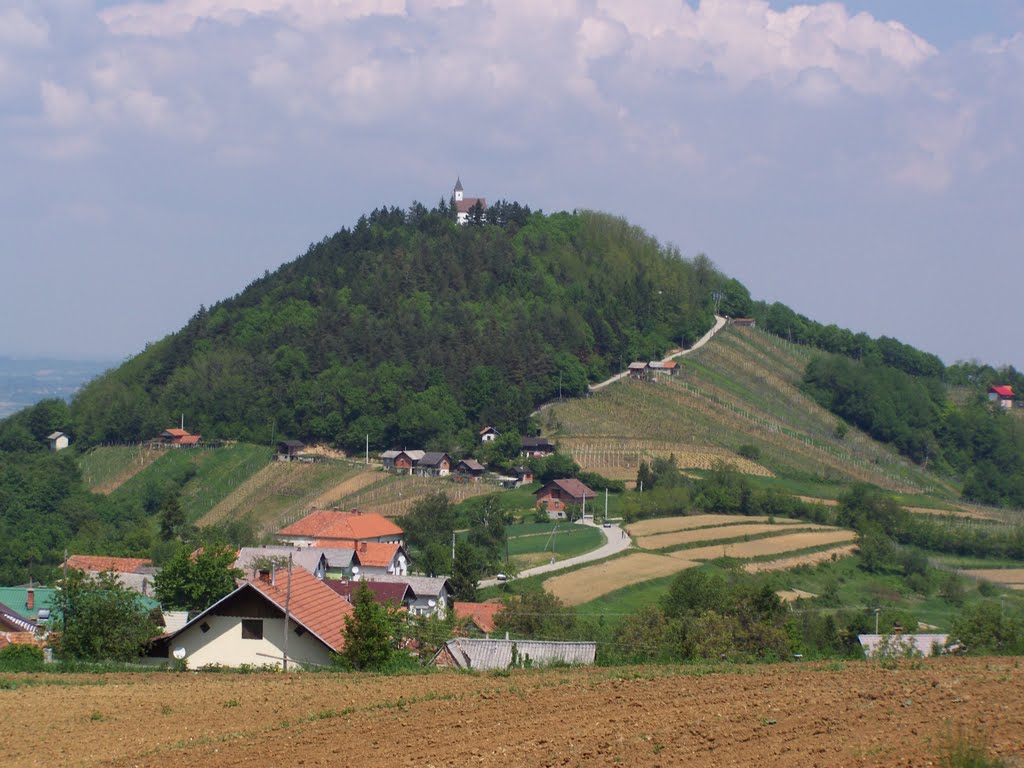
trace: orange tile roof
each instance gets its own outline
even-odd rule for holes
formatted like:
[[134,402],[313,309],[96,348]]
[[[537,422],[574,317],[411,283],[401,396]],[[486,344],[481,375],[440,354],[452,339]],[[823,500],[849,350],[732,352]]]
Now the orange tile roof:
[[[295,567],[291,571],[291,592],[289,604],[290,615],[297,621],[335,651],[341,651],[344,645],[344,616],[352,614],[353,608],[346,600],[314,576],[303,569]],[[288,595],[289,576],[286,569],[276,571],[274,585],[255,577],[246,580],[283,611]]]
[[133,573],[139,568],[145,566],[152,566],[152,560],[140,558],[125,558],[101,556],[71,555],[66,560],[67,567],[89,572],[104,572],[111,571],[121,573]]
[[354,548],[360,564],[364,566],[375,567],[388,567],[397,556],[400,544],[396,542],[389,543],[367,542],[359,542]]
[[311,538],[326,540],[335,545],[340,541],[358,541],[385,536],[401,536],[405,533],[400,527],[378,513],[342,512],[327,510],[319,510],[278,531],[277,536]]
[[495,631],[495,616],[503,607],[502,603],[487,603],[455,602],[455,612],[457,619],[462,620],[469,619],[483,632],[490,633]]
[[163,434],[169,435],[173,437],[182,437],[189,436],[190,433],[182,429],[176,428],[172,428],[164,430]]
[[181,437],[176,440],[177,443],[183,445],[195,445],[199,443],[201,439],[201,435],[186,435]]

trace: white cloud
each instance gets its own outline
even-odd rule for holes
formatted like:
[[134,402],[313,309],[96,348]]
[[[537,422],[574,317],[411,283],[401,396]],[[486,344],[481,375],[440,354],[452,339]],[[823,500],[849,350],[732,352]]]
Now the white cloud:
[[15,8],[0,9],[0,46],[15,48],[42,48],[48,43],[49,35],[49,26],[45,19],[33,18],[26,13]]
[[85,117],[89,108],[89,98],[84,92],[74,89],[64,87],[49,80],[40,83],[40,95],[45,113],[48,119],[55,124],[64,125],[76,123]]

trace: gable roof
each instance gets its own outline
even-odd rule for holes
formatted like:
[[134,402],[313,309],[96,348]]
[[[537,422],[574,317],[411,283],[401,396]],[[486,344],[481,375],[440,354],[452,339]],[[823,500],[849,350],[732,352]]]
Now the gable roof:
[[442,460],[447,458],[450,464],[451,459],[446,452],[424,452],[417,462],[417,466],[436,466],[440,464]]
[[493,433],[497,435],[501,435],[499,431],[493,427],[488,425],[479,431],[478,435],[484,435],[489,433]]
[[111,571],[118,573],[133,573],[138,572],[140,568],[153,566],[152,560],[141,558],[126,558],[102,556],[70,555],[64,563],[68,567],[87,572],[97,573]]
[[313,538],[319,540],[340,540],[357,541],[385,536],[401,536],[405,533],[400,527],[378,513],[362,512],[355,510],[348,512],[318,509],[300,520],[278,531],[276,535],[283,537]]
[[238,552],[234,565],[245,573],[246,577],[252,577],[258,560],[265,558],[279,558],[285,561],[291,555],[293,564],[311,573],[315,573],[323,556],[323,550],[313,547],[293,547],[281,545],[275,545],[258,547],[242,547]]
[[990,391],[1002,397],[1009,397],[1011,398],[1015,396],[1012,387],[1008,385],[994,385],[990,387]]
[[[8,606],[19,615],[29,620],[45,621],[47,616],[52,616],[53,606],[58,590],[54,588],[42,587],[0,587],[0,602]],[[29,609],[28,602],[28,592],[32,589],[33,607]],[[43,619],[38,619],[41,612],[46,612]]]
[[37,629],[37,625],[33,622],[25,618],[4,604],[0,603],[0,631],[13,632],[33,632]]
[[486,198],[480,198],[464,197],[463,200],[455,202],[456,208],[459,213],[467,213],[479,202],[482,208],[487,208],[487,203]]
[[483,465],[474,459],[464,459],[459,461],[457,467],[463,467],[472,472],[484,472],[485,468]]
[[185,435],[175,441],[181,445],[195,445],[199,443],[201,439],[201,435]]
[[562,642],[548,641],[462,638],[455,638],[447,641],[438,654],[447,651],[456,665],[461,668],[485,670],[510,668],[512,661],[512,649],[514,644],[519,655],[524,661],[528,657],[533,666],[555,663],[576,664],[593,664],[596,656],[596,643],[591,641]]
[[410,585],[406,583],[389,583],[366,580],[360,581],[325,580],[324,584],[350,602],[353,594],[361,584],[366,584],[373,594],[376,603],[395,603],[401,605],[408,601],[415,600],[416,594]]
[[296,440],[283,440],[278,443],[279,447],[284,446],[290,448],[298,448],[300,449],[305,447],[305,445],[302,441]]
[[183,429],[175,428],[169,428],[171,429],[166,429],[160,434],[179,438],[191,435],[190,433]]
[[65,436],[65,433],[60,431],[56,431],[46,437],[49,440],[55,440]]
[[541,488],[534,492],[534,495],[538,495],[552,487],[550,486],[555,486],[571,497],[577,499],[585,499],[596,498],[596,493],[579,480],[574,478],[552,480]]
[[640,370],[644,370],[648,368],[648,362],[637,362],[633,362],[629,364],[628,369],[633,371]]
[[405,550],[401,546],[399,542],[384,543],[374,542],[359,542],[354,544],[353,552],[360,565],[368,567],[387,567],[396,559],[400,551],[404,554]]
[[495,631],[495,616],[503,607],[502,603],[455,602],[455,612],[457,619],[470,621],[483,632],[490,633]]
[[352,605],[306,570],[293,568],[290,575],[291,587],[290,601],[288,597],[289,575],[287,571],[280,571],[276,573],[273,583],[256,578],[247,582],[283,612],[287,599],[291,617],[335,651],[340,651],[344,646],[344,616],[352,613]]
[[545,447],[553,447],[553,445],[547,438],[539,437],[522,437],[521,442],[522,448]]
[[366,577],[366,581],[388,583],[404,583],[410,585],[418,597],[439,596],[443,591],[453,595],[453,590],[447,577],[410,576],[384,575],[373,574]]

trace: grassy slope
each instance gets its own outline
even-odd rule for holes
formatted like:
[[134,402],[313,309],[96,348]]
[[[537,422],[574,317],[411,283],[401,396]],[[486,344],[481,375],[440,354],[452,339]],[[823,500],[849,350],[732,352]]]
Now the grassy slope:
[[956,490],[922,471],[852,427],[843,440],[835,437],[836,417],[814,403],[797,388],[812,352],[754,329],[727,328],[702,349],[681,360],[682,370],[679,378],[651,383],[627,380],[610,386],[587,399],[570,401],[549,408],[541,420],[589,468],[609,474],[635,473],[639,459],[672,453],[694,462],[702,450],[713,456],[734,456],[741,445],[754,445],[760,450],[759,463],[787,482],[800,481],[806,493],[819,483],[831,490],[850,481],[866,481],[891,490],[951,497]]
[[111,446],[95,448],[78,457],[84,483],[94,493],[109,494],[164,455],[165,451],[141,446]]

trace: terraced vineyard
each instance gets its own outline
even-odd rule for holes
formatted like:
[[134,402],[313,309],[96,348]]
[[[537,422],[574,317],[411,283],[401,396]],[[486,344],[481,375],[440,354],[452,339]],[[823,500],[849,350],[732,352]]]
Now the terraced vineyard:
[[[956,492],[852,427],[841,440],[836,435],[837,418],[805,396],[797,387],[812,352],[754,329],[726,328],[702,349],[680,359],[681,375],[653,382],[620,380],[585,399],[556,404],[544,412],[542,419],[550,434],[569,450],[584,468],[625,479],[634,479],[639,461],[674,453],[681,468],[707,469],[720,459],[749,474],[783,474],[816,477],[823,481],[866,481],[894,491],[952,495]],[[736,452],[743,445],[753,445],[762,456],[756,463],[740,458]]]
[[796,520],[716,515],[696,515],[642,521],[629,527],[629,532],[643,552],[638,552],[549,578],[543,586],[568,605],[579,605],[628,586],[667,576],[722,557],[745,560],[744,567],[749,572],[787,569],[846,556],[855,551],[855,532],[827,526],[809,524]]
[[82,473],[83,480],[90,491],[106,495],[111,493],[166,453],[166,450],[153,448],[141,444],[133,446],[105,446],[92,449],[80,457],[79,463]]

